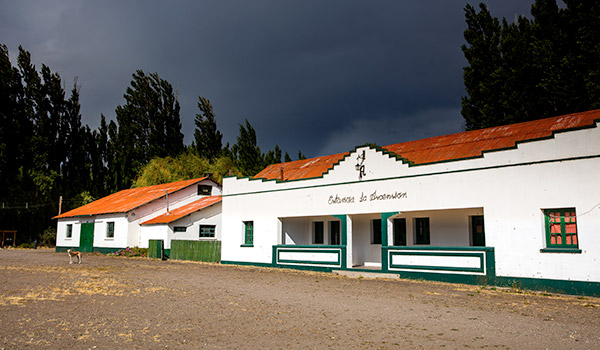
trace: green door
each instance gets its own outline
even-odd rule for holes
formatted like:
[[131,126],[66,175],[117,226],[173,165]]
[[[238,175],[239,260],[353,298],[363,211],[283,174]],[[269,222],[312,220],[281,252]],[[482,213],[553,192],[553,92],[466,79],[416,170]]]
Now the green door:
[[472,230],[472,242],[473,246],[485,246],[485,241],[484,220],[484,216],[471,216],[472,220],[471,224]]
[[93,221],[92,223],[81,223],[80,242],[80,251],[85,252],[92,252],[93,248],[94,225]]

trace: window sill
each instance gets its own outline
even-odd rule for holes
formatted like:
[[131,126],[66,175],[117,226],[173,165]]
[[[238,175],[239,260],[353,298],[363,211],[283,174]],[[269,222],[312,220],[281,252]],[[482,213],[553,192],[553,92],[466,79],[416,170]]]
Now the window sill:
[[562,253],[581,254],[582,252],[582,250],[575,248],[544,248],[539,250],[542,253]]
[[252,244],[243,244],[239,247],[254,247],[254,245]]

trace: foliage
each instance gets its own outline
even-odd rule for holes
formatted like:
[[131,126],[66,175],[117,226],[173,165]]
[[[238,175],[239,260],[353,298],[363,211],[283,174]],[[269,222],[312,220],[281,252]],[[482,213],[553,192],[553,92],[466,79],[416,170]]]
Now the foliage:
[[69,97],[65,91],[64,85],[59,75],[42,63],[40,71],[32,64],[30,53],[20,47],[14,68],[8,56],[8,49],[4,44],[0,46],[0,201],[8,204],[0,212],[0,221],[3,227],[16,229],[19,233],[17,237],[19,241],[31,242],[35,239],[43,236],[44,229],[51,224],[51,219],[58,211],[58,197],[71,198],[93,183],[93,172],[90,155],[96,145],[87,141],[93,136],[88,126],[82,126],[79,101],[79,90],[75,81]]
[[245,125],[239,124],[239,134],[237,138],[237,143],[233,146],[232,150],[237,159],[236,164],[244,176],[253,176],[255,175],[264,168],[263,157],[257,142],[256,133],[250,123],[246,118]]
[[124,96],[126,103],[116,108],[116,117],[118,122],[117,147],[113,149],[115,153],[116,161],[111,165],[117,173],[116,184],[118,189],[130,187],[135,174],[152,159],[156,157],[176,156],[184,150],[183,137],[179,113],[180,107],[171,84],[159,77],[157,73],[147,75],[139,69],[133,76],[130,87],[128,87]]
[[222,147],[222,134],[217,128],[214,112],[209,100],[203,97],[199,97],[198,106],[200,113],[196,115],[195,121],[196,129],[194,134],[197,151],[199,155],[206,158],[211,161],[221,153]]
[[55,246],[56,242],[56,239],[57,231],[55,227],[49,227],[44,230],[44,231],[41,237],[38,245],[41,246],[51,247]]
[[128,248],[118,250],[118,251],[112,253],[106,254],[109,256],[114,256],[135,257],[147,257],[148,255],[148,248],[130,247],[126,247]]
[[464,82],[467,94],[462,100],[462,113],[468,130],[538,119],[563,114],[600,108],[600,3],[594,0],[577,1],[565,0],[566,8],[559,8],[554,0],[536,0],[531,9],[532,20],[522,16],[509,23],[506,19],[500,20],[492,16],[486,5],[480,3],[478,12],[473,6],[467,5],[465,9],[467,28],[464,33],[467,44],[461,47],[469,64],[464,69]]
[[[40,70],[32,62],[31,54],[20,46],[14,67],[6,45],[0,44],[0,204],[0,228],[18,230],[17,241],[24,242],[50,240],[48,227],[56,225],[51,218],[58,214],[59,196],[64,197],[61,210],[65,212],[112,193],[134,186],[138,187],[202,177],[211,172],[215,181],[221,182],[223,177],[230,175],[243,176],[254,175],[271,163],[281,162],[281,150],[277,144],[274,149],[262,154],[257,144],[256,133],[248,120],[241,126],[236,145],[222,147],[222,134],[217,128],[213,107],[208,99],[199,96],[198,105],[200,112],[196,117],[196,145],[184,147],[179,113],[180,107],[172,85],[155,73],[147,74],[140,70],[134,73],[124,95],[125,102],[115,108],[116,122],[101,115],[98,129],[92,130],[82,120],[78,81],[74,80],[70,91],[66,91],[61,76],[42,63]],[[292,161],[286,151],[284,161]]]
[[233,161],[229,157],[223,156],[214,159],[212,163],[192,152],[189,151],[174,158],[173,157],[155,158],[140,170],[133,187],[141,187],[178,181],[204,177],[208,173],[213,174],[213,180],[220,183],[223,176],[234,175],[241,175],[241,173],[235,166]]

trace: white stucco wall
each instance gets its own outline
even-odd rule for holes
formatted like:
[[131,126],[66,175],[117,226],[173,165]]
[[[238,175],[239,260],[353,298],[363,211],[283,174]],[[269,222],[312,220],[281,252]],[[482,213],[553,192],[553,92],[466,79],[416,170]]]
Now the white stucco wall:
[[[168,224],[141,225],[141,236],[140,247],[147,248],[150,239],[160,239],[164,240],[166,250],[171,248],[171,240],[175,239],[180,240],[221,240],[221,202],[215,204]],[[200,225],[215,225],[215,238],[200,238]],[[174,232],[174,226],[182,226],[187,228],[186,232]]]
[[[600,234],[600,187],[596,176],[600,173],[600,128],[594,128],[556,134],[554,138],[521,144],[515,149],[487,153],[481,158],[410,167],[373,149],[360,148],[321,178],[280,183],[270,181],[224,178],[222,260],[270,263],[272,259],[272,245],[282,242],[279,226],[291,231],[301,229],[302,222],[278,218],[349,215],[349,220],[348,244],[363,246],[367,239],[368,215],[386,212],[400,212],[401,217],[407,217],[407,242],[413,244],[413,218],[425,214],[430,218],[431,246],[466,246],[470,244],[469,215],[485,215],[486,246],[495,248],[497,276],[506,276],[587,281],[600,281]],[[580,254],[543,253],[539,250],[546,247],[543,222],[543,209],[575,207],[578,215],[578,235]],[[350,262],[377,261],[376,250],[370,248],[348,252]],[[254,221],[254,247],[243,247],[243,221]],[[355,167],[357,154],[364,150],[366,155],[365,166],[367,175],[359,182]],[[371,200],[371,194],[390,194],[407,193],[394,199]],[[352,198],[351,202],[335,202],[336,198]],[[288,235],[296,245],[303,241],[292,235]]]
[[[80,234],[81,226],[80,221],[72,218],[67,219],[59,219],[57,225],[57,232],[56,245],[60,247],[79,247],[80,243]],[[67,230],[67,225],[72,225],[72,234],[71,238],[66,238]]]

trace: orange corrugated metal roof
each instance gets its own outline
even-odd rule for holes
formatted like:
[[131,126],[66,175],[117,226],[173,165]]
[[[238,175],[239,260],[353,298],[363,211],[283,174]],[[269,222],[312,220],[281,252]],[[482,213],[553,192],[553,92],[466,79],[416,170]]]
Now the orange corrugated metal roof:
[[303,179],[320,176],[342,159],[350,153],[348,152],[333,155],[295,161],[291,162],[275,164],[269,166],[256,175],[255,178],[276,179],[280,179],[280,169],[283,168],[283,181],[292,180]]
[[152,224],[164,224],[172,222],[190,214],[198,211],[217,203],[221,201],[221,196],[208,196],[210,197],[205,197],[176,209],[147,221],[141,223],[141,225]]
[[54,218],[63,218],[72,217],[116,213],[124,213],[165,196],[166,191],[170,194],[178,191],[208,178],[201,178],[181,181],[165,184],[123,190],[102,198],[83,206],[64,213]]
[[[595,121],[600,120],[600,110],[594,110],[538,120],[471,131],[394,144],[382,147],[382,149],[406,160],[413,164],[424,164],[456,160],[482,156],[483,152],[516,147],[517,143],[536,139],[552,137],[553,133],[573,129],[595,126]],[[280,179],[280,173],[283,168],[284,180],[291,180],[304,179],[321,176],[347,155],[349,152],[291,162],[270,165],[258,174],[254,178],[275,179]]]

